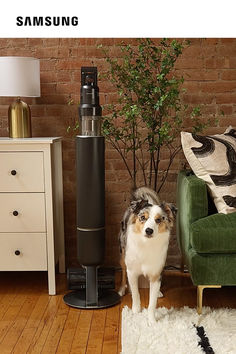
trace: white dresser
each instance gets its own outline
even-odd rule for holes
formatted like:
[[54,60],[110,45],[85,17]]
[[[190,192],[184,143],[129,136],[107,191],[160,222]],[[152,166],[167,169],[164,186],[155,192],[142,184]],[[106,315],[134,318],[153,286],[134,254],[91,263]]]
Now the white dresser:
[[64,231],[63,198],[62,163],[61,138],[32,138],[22,139],[0,138],[0,271],[48,271],[48,287],[50,295],[56,295],[55,267],[59,262],[59,273],[65,272]]

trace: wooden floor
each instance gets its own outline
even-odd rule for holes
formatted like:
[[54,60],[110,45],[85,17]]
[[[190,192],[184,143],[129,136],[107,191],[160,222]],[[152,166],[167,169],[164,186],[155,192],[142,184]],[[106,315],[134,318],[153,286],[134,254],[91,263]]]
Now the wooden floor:
[[[124,297],[120,305],[102,310],[81,310],[70,308],[63,303],[63,295],[67,292],[65,275],[57,275],[58,296],[47,296],[47,275],[43,272],[1,273],[0,275],[0,354],[14,353],[18,354],[23,353],[74,353],[79,354],[86,353],[95,354],[99,353],[108,354],[121,353],[120,339],[121,331],[121,311],[124,305],[131,306],[131,298],[129,293]],[[196,307],[196,290],[192,285],[188,275],[169,271],[164,274],[162,284],[163,298],[159,300],[158,306],[175,307],[187,306]],[[236,287],[227,287],[220,289],[206,289],[204,295],[204,305],[215,307],[229,307],[236,308]],[[141,289],[142,306],[148,306],[148,289]]]

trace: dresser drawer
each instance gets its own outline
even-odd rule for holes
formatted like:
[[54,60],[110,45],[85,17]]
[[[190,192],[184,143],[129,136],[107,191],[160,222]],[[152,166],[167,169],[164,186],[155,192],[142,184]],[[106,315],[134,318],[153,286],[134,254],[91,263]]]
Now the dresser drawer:
[[45,202],[44,193],[0,193],[0,232],[46,232],[45,215]]
[[6,234],[0,233],[0,271],[11,271],[18,270],[16,271],[33,270],[47,270],[47,262],[46,239],[46,234],[39,233],[35,234],[24,234],[10,233]]
[[0,152],[0,192],[44,192],[44,179],[43,156],[43,152]]

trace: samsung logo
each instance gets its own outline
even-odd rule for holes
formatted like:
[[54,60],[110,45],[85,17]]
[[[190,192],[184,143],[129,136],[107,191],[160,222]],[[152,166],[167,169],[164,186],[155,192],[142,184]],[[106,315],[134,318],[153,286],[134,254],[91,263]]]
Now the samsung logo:
[[47,16],[45,17],[41,16],[37,17],[35,16],[31,17],[25,16],[27,17],[19,16],[16,19],[16,25],[19,26],[78,26],[78,17],[74,16],[73,17],[55,16]]

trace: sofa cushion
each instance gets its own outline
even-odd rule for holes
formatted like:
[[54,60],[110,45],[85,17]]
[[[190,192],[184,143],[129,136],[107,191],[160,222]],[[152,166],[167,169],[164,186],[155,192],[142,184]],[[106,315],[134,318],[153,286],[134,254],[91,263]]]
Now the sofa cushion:
[[236,286],[236,272],[234,271],[236,268],[236,254],[211,254],[209,255],[197,253],[192,249],[190,249],[188,254],[187,263],[188,268],[194,285],[213,285],[232,286]]
[[181,140],[184,153],[187,160],[194,172],[196,176],[202,179],[206,182],[215,203],[217,209],[219,213],[231,213],[236,211],[236,130],[229,127],[224,134],[213,135],[209,136],[201,136],[185,132],[181,132]]
[[191,224],[190,229],[190,244],[193,249],[198,253],[202,253],[206,254],[211,253],[236,253],[236,213],[232,213],[230,214],[215,214],[198,220]]

